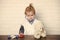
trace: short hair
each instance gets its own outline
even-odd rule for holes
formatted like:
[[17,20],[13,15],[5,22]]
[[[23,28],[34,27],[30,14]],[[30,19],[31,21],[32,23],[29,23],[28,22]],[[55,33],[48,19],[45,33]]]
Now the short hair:
[[26,15],[27,13],[26,12],[31,12],[32,11],[35,15],[35,10],[33,6],[32,5],[31,3],[27,8],[26,6],[25,12]]

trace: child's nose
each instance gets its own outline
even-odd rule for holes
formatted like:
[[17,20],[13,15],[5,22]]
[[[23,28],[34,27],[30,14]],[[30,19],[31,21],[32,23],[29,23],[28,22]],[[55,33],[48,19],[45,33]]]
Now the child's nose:
[[29,18],[32,19],[32,17]]

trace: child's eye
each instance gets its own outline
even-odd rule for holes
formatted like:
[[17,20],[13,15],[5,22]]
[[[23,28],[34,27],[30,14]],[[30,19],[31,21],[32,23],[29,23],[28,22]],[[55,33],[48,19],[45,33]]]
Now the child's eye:
[[28,16],[30,16],[29,14]]
[[33,16],[32,14],[31,16]]

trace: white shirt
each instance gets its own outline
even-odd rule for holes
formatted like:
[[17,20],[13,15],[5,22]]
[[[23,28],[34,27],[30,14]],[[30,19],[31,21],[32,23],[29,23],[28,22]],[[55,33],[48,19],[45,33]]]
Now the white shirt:
[[35,30],[34,26],[37,22],[36,18],[32,24],[31,25],[27,19],[24,19],[22,23],[22,24],[24,27],[24,34],[27,35],[34,35],[35,31]]

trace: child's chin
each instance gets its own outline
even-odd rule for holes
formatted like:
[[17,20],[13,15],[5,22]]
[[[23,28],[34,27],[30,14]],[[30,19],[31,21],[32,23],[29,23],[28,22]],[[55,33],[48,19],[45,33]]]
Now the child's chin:
[[28,20],[30,21],[34,20],[32,19]]

